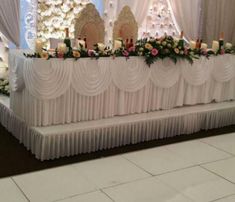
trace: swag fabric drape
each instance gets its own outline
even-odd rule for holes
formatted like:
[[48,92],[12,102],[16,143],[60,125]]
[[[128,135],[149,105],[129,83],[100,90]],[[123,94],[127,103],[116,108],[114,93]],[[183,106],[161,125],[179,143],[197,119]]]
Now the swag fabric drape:
[[19,12],[20,1],[18,0],[1,0],[0,7],[0,31],[8,40],[12,42],[17,46],[19,46],[20,42],[20,24],[19,26],[20,18],[20,10]]

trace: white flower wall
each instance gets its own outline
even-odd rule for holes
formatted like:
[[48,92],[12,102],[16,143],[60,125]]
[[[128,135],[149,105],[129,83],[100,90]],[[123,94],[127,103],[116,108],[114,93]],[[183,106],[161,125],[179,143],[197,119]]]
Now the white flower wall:
[[38,0],[38,8],[37,12],[38,14],[37,33],[37,37],[41,38],[46,42],[50,38],[64,38],[65,34],[64,30],[68,27],[70,36],[72,39],[74,36],[74,28],[75,18],[78,13],[84,8],[86,4],[90,2],[90,0]]

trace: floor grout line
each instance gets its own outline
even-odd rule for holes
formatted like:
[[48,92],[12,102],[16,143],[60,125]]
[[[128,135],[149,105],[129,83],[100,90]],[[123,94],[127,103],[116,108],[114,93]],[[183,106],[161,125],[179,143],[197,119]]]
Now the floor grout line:
[[100,189],[101,192],[108,197],[111,201],[115,202],[115,200],[108,195],[104,190]]
[[[199,165],[201,168],[217,176],[218,177],[223,179],[227,181],[228,182],[229,182],[234,185],[235,185],[235,182],[233,182],[226,178],[222,176],[215,172],[208,169],[207,168],[200,165]],[[235,193],[234,192],[234,194],[235,194]]]
[[30,200],[20,187],[13,178],[14,177],[10,177],[10,178],[20,191],[24,196],[28,202],[30,202]]
[[210,201],[211,202],[215,202],[222,199],[225,199],[231,196],[235,196],[235,194],[231,194],[226,196]]
[[148,174],[153,177],[155,177],[153,176],[155,175],[150,172],[146,170],[145,169],[134,162],[127,158],[123,155],[121,157],[128,161],[128,162],[132,164],[136,167],[140,169]]
[[232,153],[225,150],[210,143],[205,142],[201,141],[204,139],[201,139],[197,140],[212,147],[218,150],[226,153],[233,156],[234,158],[235,156],[235,154]]
[[73,198],[79,196],[88,195],[86,194],[94,193],[98,191],[98,189],[96,190],[90,191],[78,194],[71,195],[66,197],[54,200],[51,202],[59,202],[63,200]]
[[216,160],[203,163],[197,164],[200,166],[204,166],[205,165],[214,163],[226,160],[232,159],[235,157],[231,156],[229,157],[228,157]]

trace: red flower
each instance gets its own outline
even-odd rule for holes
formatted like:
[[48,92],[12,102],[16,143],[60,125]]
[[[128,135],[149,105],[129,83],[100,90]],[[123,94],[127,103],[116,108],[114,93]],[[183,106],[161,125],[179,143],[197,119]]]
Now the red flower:
[[128,57],[129,56],[129,52],[125,50],[121,53],[126,57]]
[[158,50],[155,48],[154,47],[151,51],[151,53],[154,57],[155,56],[158,54]]

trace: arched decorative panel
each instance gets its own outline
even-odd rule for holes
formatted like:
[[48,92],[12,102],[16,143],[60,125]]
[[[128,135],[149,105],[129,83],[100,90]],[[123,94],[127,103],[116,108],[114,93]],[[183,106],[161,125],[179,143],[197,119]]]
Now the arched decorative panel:
[[81,38],[82,39],[86,39],[87,44],[87,48],[89,49],[93,48],[94,44],[99,42],[104,43],[105,31],[104,22],[102,18],[100,17],[99,12],[98,12],[93,4],[90,3],[86,5],[86,6],[78,15],[75,20],[75,39]]
[[133,43],[134,42],[137,40],[138,34],[138,25],[132,12],[129,6],[124,6],[119,15],[117,20],[115,21],[113,31],[113,40],[117,39],[118,38],[122,38],[125,42],[128,38],[128,40],[133,39]]

